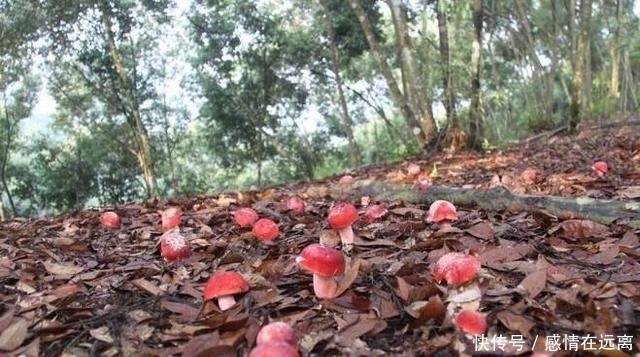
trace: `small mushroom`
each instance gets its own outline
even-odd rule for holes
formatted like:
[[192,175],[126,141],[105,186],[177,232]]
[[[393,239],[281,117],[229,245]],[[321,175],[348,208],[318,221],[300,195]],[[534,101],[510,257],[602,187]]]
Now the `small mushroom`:
[[258,345],[249,353],[248,357],[300,357],[298,350],[294,347],[286,343],[282,342],[276,342],[278,343],[262,344]]
[[595,171],[597,176],[600,177],[604,176],[608,171],[608,166],[607,162],[603,161],[597,161],[592,165],[592,169]]
[[327,219],[331,228],[337,230],[340,236],[342,244],[346,245],[353,244],[354,240],[354,235],[352,225],[358,217],[358,213],[354,205],[347,203],[340,203],[333,206],[329,211]]
[[100,221],[103,226],[110,229],[120,229],[121,227],[121,221],[119,216],[116,212],[110,211],[103,213],[100,218]]
[[365,220],[368,222],[372,222],[379,218],[383,217],[388,211],[387,210],[385,206],[381,204],[376,204],[368,207],[364,214]]
[[460,286],[475,278],[481,266],[480,261],[474,256],[463,253],[455,252],[450,252],[439,258],[435,265],[434,272],[434,278],[438,283],[444,279],[448,285],[455,286]]
[[236,272],[230,271],[221,271],[213,274],[207,282],[204,291],[204,300],[207,301],[217,298],[220,310],[225,311],[235,305],[236,301],[234,295],[245,292],[249,290],[249,286],[243,276]]
[[298,343],[298,339],[293,328],[287,323],[282,321],[281,321],[276,321],[263,326],[260,330],[256,338],[256,345],[268,344],[278,342],[283,342],[297,348]]
[[279,227],[275,222],[270,219],[262,218],[255,222],[252,230],[252,234],[261,241],[265,243],[272,243],[279,234]]
[[342,275],[345,270],[345,259],[342,252],[332,248],[326,247],[318,243],[314,243],[304,248],[296,259],[296,261],[302,269],[309,271],[313,274],[313,287],[315,295],[319,298],[325,298],[330,299],[337,296],[338,285],[335,276]]
[[453,318],[452,322],[461,330],[466,333],[474,335],[480,335],[485,333],[487,329],[487,324],[485,316],[481,313],[473,310],[462,310]]
[[235,221],[238,226],[243,228],[250,227],[258,220],[258,215],[254,209],[250,208],[238,208],[234,213],[234,217]]
[[182,219],[181,212],[179,208],[171,207],[161,212],[161,225],[163,230],[169,230],[176,227],[180,225]]
[[429,209],[427,219],[426,217],[427,222],[433,222],[439,225],[440,229],[444,229],[451,228],[451,222],[458,219],[458,215],[455,206],[451,202],[444,200],[435,200],[431,205]]
[[301,214],[305,212],[306,206],[305,202],[300,196],[296,195],[290,197],[289,198],[286,205],[287,209],[294,213],[295,214]]
[[182,259],[190,256],[191,252],[190,243],[188,239],[183,235],[177,232],[169,231],[161,236],[160,241],[160,246],[161,254],[165,260],[169,262]]

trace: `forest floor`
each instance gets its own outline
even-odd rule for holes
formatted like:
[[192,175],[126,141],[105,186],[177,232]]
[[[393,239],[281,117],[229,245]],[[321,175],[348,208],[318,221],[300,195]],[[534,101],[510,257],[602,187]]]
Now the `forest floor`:
[[[548,356],[639,356],[640,344],[640,230],[634,216],[602,222],[551,213],[537,206],[516,210],[457,206],[460,218],[447,230],[425,221],[429,203],[408,199],[370,197],[388,209],[387,215],[370,223],[361,218],[353,225],[357,238],[349,254],[347,270],[340,283],[343,294],[331,300],[315,298],[310,274],[299,269],[294,259],[304,247],[321,239],[335,241],[326,219],[329,207],[337,201],[350,201],[363,213],[368,200],[336,177],[324,180],[166,202],[151,201],[112,208],[122,217],[122,228],[114,231],[100,226],[100,210],[89,210],[61,216],[9,220],[0,225],[0,356],[201,356],[247,356],[261,325],[278,319],[295,327],[302,356],[529,356],[535,351]],[[409,163],[417,163],[431,178],[435,189],[440,186],[470,189],[477,193],[501,185],[514,194],[597,199],[640,203],[640,131],[637,125],[604,129],[584,129],[576,136],[556,136],[520,143],[508,149],[481,154],[469,153],[428,155],[399,163],[371,166],[350,172],[362,188],[373,181],[413,189],[417,197],[432,190],[420,191],[406,170]],[[238,304],[222,313],[212,300],[203,305],[203,288],[210,274],[218,269],[241,272],[252,290],[237,296]],[[482,263],[479,275],[470,283],[458,288],[434,281],[433,266],[439,257],[451,250],[475,255]],[[183,211],[180,230],[191,242],[193,254],[183,261],[168,263],[161,257],[157,243],[162,234],[160,210],[177,206]],[[261,244],[250,232],[235,225],[232,212],[239,207],[249,207],[278,223],[281,232],[274,245]],[[458,309],[471,307],[483,313],[488,324],[485,342],[463,333],[450,321]],[[283,202],[296,193],[308,204],[302,215],[286,211]],[[599,178],[591,168],[596,160],[608,161],[611,171]],[[591,200],[584,211],[605,203]]]

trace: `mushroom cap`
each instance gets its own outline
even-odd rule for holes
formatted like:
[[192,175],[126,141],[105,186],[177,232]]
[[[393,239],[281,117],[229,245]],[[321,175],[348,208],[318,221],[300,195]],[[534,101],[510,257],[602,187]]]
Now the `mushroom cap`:
[[189,240],[183,235],[177,232],[171,231],[165,233],[161,238],[160,248],[162,256],[168,261],[172,261],[177,260],[188,257],[191,253],[190,244]]
[[487,329],[487,324],[485,316],[481,313],[473,310],[461,310],[453,319],[453,323],[461,330],[469,334],[480,335],[485,333]]
[[341,251],[315,243],[304,248],[296,259],[296,261],[300,266],[300,267],[313,273],[325,277],[331,277],[343,274],[345,270],[345,258]]
[[162,227],[165,231],[173,228],[179,226],[181,222],[181,212],[179,208],[172,207],[162,211],[161,215]]
[[377,219],[382,217],[388,212],[385,206],[381,204],[377,204],[369,206],[365,212],[365,217],[367,221],[371,222]]
[[103,226],[107,228],[114,229],[119,229],[121,226],[121,221],[119,215],[115,212],[111,211],[107,211],[102,214],[100,218],[100,221]]
[[413,176],[415,176],[419,174],[421,170],[421,167],[418,165],[414,163],[410,163],[407,168],[407,171],[408,175]]
[[426,217],[427,222],[441,222],[445,220],[449,220],[453,221],[458,219],[458,215],[455,206],[451,202],[444,200],[435,200],[431,205],[429,209],[427,219]]
[[264,218],[258,220],[254,223],[252,231],[253,235],[257,237],[260,240],[269,242],[274,240],[279,234],[279,227],[275,222],[270,219]]
[[604,173],[603,174],[608,172],[608,164],[604,161],[597,161],[592,165],[592,169],[600,173]]
[[346,174],[340,178],[338,182],[341,184],[349,184],[353,182],[354,181],[354,177],[352,175]]
[[294,347],[297,347],[298,339],[293,328],[287,323],[282,321],[281,321],[276,321],[263,326],[260,330],[256,338],[256,345],[267,344],[277,342],[283,342],[288,344]]
[[343,229],[353,224],[358,217],[358,213],[354,205],[347,203],[340,203],[333,206],[330,210],[327,218],[329,223],[332,228],[338,230]]
[[238,208],[234,213],[234,218],[236,223],[241,227],[249,227],[253,225],[258,219],[258,215],[254,209],[250,208]]
[[290,197],[287,201],[287,206],[286,204],[287,209],[299,214],[304,212],[306,207],[305,201],[299,196],[295,195]]
[[439,258],[435,265],[434,278],[438,282],[446,280],[447,284],[453,286],[459,286],[475,278],[481,266],[480,261],[474,256],[458,252],[450,252]]
[[277,343],[259,344],[250,352],[248,357],[301,357],[296,347],[290,345],[284,342],[275,342]]
[[242,275],[236,272],[230,271],[220,271],[222,272],[217,272],[212,275],[207,282],[204,291],[204,300],[207,301],[221,296],[232,295],[248,291],[249,289],[249,285]]

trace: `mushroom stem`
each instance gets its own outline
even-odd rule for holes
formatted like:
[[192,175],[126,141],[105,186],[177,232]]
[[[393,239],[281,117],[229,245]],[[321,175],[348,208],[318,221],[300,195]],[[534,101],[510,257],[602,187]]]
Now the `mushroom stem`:
[[325,277],[317,274],[313,274],[313,286],[315,295],[319,298],[325,298],[330,299],[335,297],[337,293],[338,287],[336,280],[332,277]]
[[221,311],[224,311],[229,309],[234,306],[236,302],[234,296],[232,295],[224,295],[226,296],[222,296],[218,297],[218,305]]
[[343,245],[349,245],[354,243],[354,233],[352,227],[352,225],[350,225],[338,231]]
[[440,230],[447,230],[452,228],[452,223],[450,220],[444,220],[438,224]]

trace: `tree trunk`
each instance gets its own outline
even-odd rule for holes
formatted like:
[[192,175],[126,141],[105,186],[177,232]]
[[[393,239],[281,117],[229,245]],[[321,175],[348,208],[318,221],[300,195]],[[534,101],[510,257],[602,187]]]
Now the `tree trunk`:
[[[9,161],[10,150],[13,139],[13,131],[15,127],[12,123],[7,108],[7,101],[5,96],[4,104],[5,110],[5,127],[4,129],[6,134],[5,141],[5,145],[3,148],[2,157],[2,161],[0,164],[0,179],[2,183],[3,190],[7,196],[9,203],[11,211],[14,217],[17,216],[17,210],[14,202],[12,196],[11,191],[7,182],[6,173],[6,168]],[[1,196],[0,199],[1,202]]]
[[399,64],[402,69],[403,77],[403,81],[406,85],[405,95],[411,103],[414,113],[424,129],[428,140],[430,141],[434,139],[436,135],[436,127],[432,109],[432,103],[422,83],[422,73],[418,70],[417,62],[414,55],[415,51],[409,35],[406,12],[400,0],[388,0],[388,4],[390,8],[395,29],[400,58]]
[[359,21],[373,55],[386,82],[395,106],[400,110],[410,128],[414,133],[421,147],[425,147],[428,141],[428,139],[424,129],[416,117],[406,97],[402,94],[394,77],[391,68],[387,63],[380,45],[374,35],[373,27],[359,1],[360,0],[349,0],[350,6],[354,11]]
[[611,51],[611,77],[609,93],[611,109],[614,109],[617,105],[618,98],[620,97],[620,45],[619,47],[620,33],[620,0],[616,0],[615,9],[615,19],[614,24],[615,28],[613,32],[610,51]]
[[507,211],[545,212],[562,220],[567,219],[585,219],[607,225],[617,221],[621,221],[633,228],[640,229],[640,208],[625,201],[599,200],[587,197],[568,198],[564,197],[525,195],[517,195],[510,192],[507,188],[500,186],[489,189],[472,189],[454,188],[443,186],[432,186],[426,191],[416,190],[415,185],[373,181],[369,180],[359,180],[349,186],[341,185],[336,185],[330,189],[330,196],[344,200],[368,196],[374,201],[382,201],[387,202],[400,201],[418,204],[428,205],[439,199],[450,201],[457,206],[496,212]]
[[583,101],[586,57],[590,54],[587,53],[588,48],[587,43],[590,39],[590,20],[592,9],[592,0],[582,0],[580,4],[580,32],[578,36],[574,58],[573,69],[573,75],[571,99],[571,113],[568,126],[570,132],[575,132],[578,125],[584,116],[584,105]]
[[469,147],[477,150],[481,150],[484,133],[483,117],[482,113],[481,104],[480,76],[481,62],[482,35],[483,19],[483,5],[482,0],[473,0],[472,18],[474,30],[472,47],[471,64],[471,103],[469,111],[469,123],[470,127],[469,138]]
[[353,123],[345,96],[339,65],[339,54],[332,35],[331,36],[330,42],[331,52],[331,60],[332,64],[331,67],[334,74],[334,78],[340,105],[343,125],[347,138],[350,162],[351,168],[357,168],[361,163],[361,156],[353,132]]
[[148,198],[157,196],[157,180],[154,172],[151,145],[147,130],[142,120],[134,85],[127,74],[121,57],[115,41],[112,29],[110,15],[104,7],[102,17],[107,48],[120,84],[128,97],[128,103],[131,108],[126,108],[122,114],[126,116],[134,138],[136,157],[142,173],[145,186],[145,191]]
[[447,125],[452,128],[458,128],[460,127],[456,112],[456,100],[453,85],[453,79],[451,71],[448,30],[448,24],[447,15],[442,8],[442,1],[438,0],[435,5],[438,26],[439,40],[440,59],[443,75],[444,106],[446,111]]

